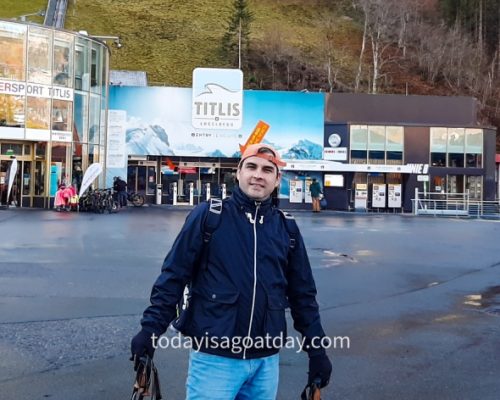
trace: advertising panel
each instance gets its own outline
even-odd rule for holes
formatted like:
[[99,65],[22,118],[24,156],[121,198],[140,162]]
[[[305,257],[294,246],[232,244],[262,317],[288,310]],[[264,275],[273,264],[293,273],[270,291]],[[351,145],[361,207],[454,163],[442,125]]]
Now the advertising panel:
[[386,206],[386,185],[384,184],[373,184],[372,189],[372,207],[381,208],[385,208]]
[[306,179],[305,182],[305,188],[304,197],[305,203],[307,203],[311,204],[312,202],[312,198],[310,190],[310,185],[312,184],[312,180],[310,179]]
[[289,186],[290,188],[289,199],[290,203],[302,203],[303,201],[303,181],[301,180],[290,180]]
[[110,111],[108,114],[108,124],[107,147],[107,156],[106,158],[107,168],[123,168],[127,166],[126,142],[125,138],[126,132],[126,113],[123,111]]
[[401,184],[389,184],[388,187],[388,207],[391,208],[401,208],[401,199],[402,189]]
[[355,200],[354,205],[355,209],[361,209],[366,210],[367,208],[368,191],[368,187],[367,184],[356,184],[355,189]]
[[111,86],[109,94],[109,110],[125,110],[127,117],[126,125],[127,153],[133,155],[191,156],[196,157],[240,157],[240,147],[246,144],[253,132],[263,142],[272,144],[284,159],[293,160],[321,160],[323,155],[324,113],[324,93],[279,92],[273,91],[243,91],[244,116],[241,129],[218,129],[194,128],[192,122],[192,90],[187,88],[149,87],[127,87]]
[[243,116],[243,74],[241,70],[237,69],[228,69],[196,68],[193,72],[192,113],[192,126],[195,128],[228,130],[241,128]]

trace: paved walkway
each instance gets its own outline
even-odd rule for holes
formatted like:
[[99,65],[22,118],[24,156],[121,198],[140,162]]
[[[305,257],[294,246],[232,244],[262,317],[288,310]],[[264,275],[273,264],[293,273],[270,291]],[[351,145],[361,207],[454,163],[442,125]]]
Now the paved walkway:
[[[372,400],[385,399],[497,399],[500,391],[500,366],[498,362],[500,327],[498,287],[500,279],[500,257],[498,250],[499,222],[373,214],[365,215],[296,212],[296,216],[305,238],[318,288],[324,326],[329,336],[349,336],[351,349],[330,349],[334,362],[333,384],[324,392],[324,399]],[[188,212],[155,206],[107,215],[66,213],[38,210],[0,210],[0,388],[1,398],[81,400],[90,398],[116,400],[128,398],[133,378],[128,352],[130,338],[138,330],[140,315],[146,305],[150,289],[168,249]],[[167,400],[183,400],[187,351],[170,349],[158,352],[156,357]],[[278,400],[297,399],[306,379],[307,357],[290,349],[281,354],[281,377]]]

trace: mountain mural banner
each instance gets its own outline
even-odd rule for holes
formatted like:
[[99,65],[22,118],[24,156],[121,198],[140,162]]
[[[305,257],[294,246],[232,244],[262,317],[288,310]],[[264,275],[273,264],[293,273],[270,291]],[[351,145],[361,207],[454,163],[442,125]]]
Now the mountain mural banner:
[[126,111],[126,153],[130,155],[177,156],[236,158],[240,156],[240,146],[244,145],[259,121],[265,121],[270,127],[262,142],[272,144],[284,159],[302,159],[317,160],[322,159],[324,130],[324,93],[283,92],[273,91],[243,91],[244,116],[242,127],[236,130],[196,129],[192,124],[192,89],[188,88],[111,86],[109,97],[109,109]]

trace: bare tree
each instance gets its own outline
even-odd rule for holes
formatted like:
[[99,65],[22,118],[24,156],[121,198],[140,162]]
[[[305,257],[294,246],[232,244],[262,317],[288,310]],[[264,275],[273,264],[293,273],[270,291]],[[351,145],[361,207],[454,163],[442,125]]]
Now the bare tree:
[[[400,19],[395,11],[399,2],[398,0],[354,0],[356,5],[362,10],[365,19],[363,40],[364,42],[366,37],[370,39],[372,59],[371,93],[378,93],[378,84],[379,80],[383,75],[383,68],[388,62],[392,61],[391,57],[387,57],[387,50],[392,46],[397,43],[398,32],[400,32]],[[360,69],[358,66],[358,75],[355,86],[359,87]],[[360,59],[361,64],[364,51],[363,44]]]

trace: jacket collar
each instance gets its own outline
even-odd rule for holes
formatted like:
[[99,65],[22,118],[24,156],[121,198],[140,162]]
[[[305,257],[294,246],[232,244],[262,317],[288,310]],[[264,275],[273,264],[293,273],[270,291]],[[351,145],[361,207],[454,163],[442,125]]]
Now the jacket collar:
[[264,212],[270,209],[272,205],[272,200],[271,196],[265,200],[258,202],[254,200],[249,198],[237,185],[233,190],[232,197],[238,206],[247,210],[255,210],[258,204],[260,204],[260,211]]

